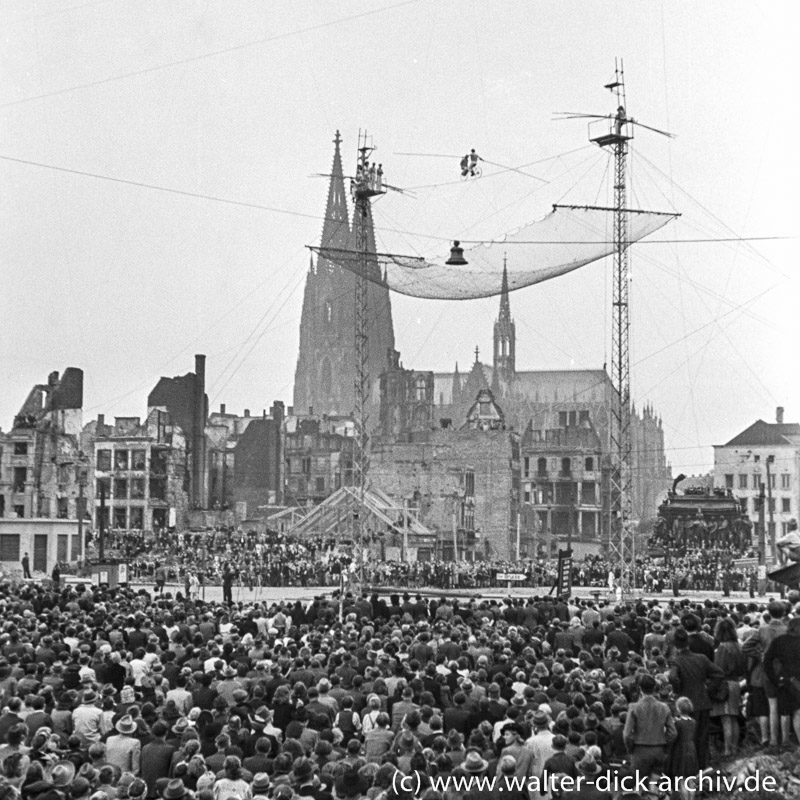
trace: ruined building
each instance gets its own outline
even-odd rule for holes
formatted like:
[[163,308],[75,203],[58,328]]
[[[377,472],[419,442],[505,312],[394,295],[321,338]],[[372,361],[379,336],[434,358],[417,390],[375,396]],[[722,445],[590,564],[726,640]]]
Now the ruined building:
[[[319,257],[316,263],[312,260],[306,280],[300,328],[300,344],[294,384],[293,407],[298,414],[341,416],[352,415],[355,407],[355,274]],[[394,336],[389,289],[371,281],[368,286],[368,332],[369,352],[368,365],[371,383],[375,387],[386,364],[387,353],[394,349]],[[340,148],[341,140],[337,131],[334,141],[335,147],[321,245],[345,249],[354,249],[354,235],[350,221]],[[375,252],[373,223],[371,217],[366,221],[369,252]],[[377,421],[377,406],[372,402],[370,410],[372,427]]]
[[205,391],[205,355],[197,354],[195,358],[195,372],[171,378],[162,377],[149,395],[147,403],[149,415],[154,409],[169,414],[170,424],[179,428],[185,438],[187,457],[190,464],[190,477],[188,490],[191,506],[195,508],[203,508],[207,507],[208,488],[207,484],[208,476],[205,429],[208,415],[208,401]]
[[408,432],[399,438],[379,437],[372,445],[370,474],[372,485],[392,499],[399,508],[406,504],[410,512],[429,528],[438,532],[435,553],[426,549],[418,550],[416,556],[421,560],[433,557],[466,559],[509,558],[514,554],[515,510],[518,504],[520,485],[519,434],[506,428],[504,412],[488,389],[478,393],[458,427],[449,419],[440,420],[438,426],[419,433]]
[[349,418],[324,416],[290,415],[285,422],[286,503],[290,505],[303,506],[317,505],[343,486],[353,486],[353,463],[355,439],[353,433],[353,422]]
[[[116,417],[113,425],[106,424],[104,414],[85,427],[84,437],[93,442],[93,478],[89,492],[95,525],[99,526],[102,518],[109,529],[128,530],[150,530],[173,527],[183,528],[190,508],[205,508],[208,496],[208,456],[206,432],[208,401],[205,392],[205,355],[195,355],[195,372],[171,378],[161,377],[148,396],[147,416],[143,422],[140,417]],[[105,512],[101,512],[103,495]]]
[[[582,542],[590,549],[599,547],[608,528],[609,485],[611,464],[610,433],[611,406],[616,396],[606,369],[574,370],[519,370],[516,361],[516,333],[511,311],[507,279],[504,274],[498,319],[495,323],[493,364],[481,363],[478,348],[469,372],[429,373],[404,369],[396,357],[389,362],[381,383],[381,426],[378,432],[383,454],[389,443],[439,441],[442,429],[466,427],[478,404],[491,402],[501,409],[504,426],[521,434],[521,475],[510,477],[521,518],[521,552],[531,552],[548,541],[554,545],[572,535],[574,543]],[[670,484],[670,471],[666,462],[662,424],[649,404],[641,414],[632,409],[631,518],[645,521],[653,518],[659,501]],[[426,432],[423,425],[415,426],[409,404],[410,390],[418,379],[420,389],[413,413],[419,420],[435,419]],[[511,541],[506,529],[517,522],[511,518],[501,529],[492,532],[487,538],[497,543]],[[425,405],[432,387],[433,400],[426,410]]]
[[83,371],[69,366],[60,377],[58,372],[51,373],[46,384],[34,386],[15,418],[8,434],[0,434],[0,517],[16,516],[20,518],[41,517],[77,520],[81,503],[81,483],[85,484],[89,460],[83,453],[81,440],[83,391]]
[[94,524],[98,529],[102,523],[106,530],[153,530],[176,526],[188,511],[191,476],[186,435],[165,409],[151,408],[144,423],[137,417],[116,417],[113,425],[106,424],[104,415],[99,415],[97,421],[91,424],[94,443],[94,477],[91,494],[94,512]]

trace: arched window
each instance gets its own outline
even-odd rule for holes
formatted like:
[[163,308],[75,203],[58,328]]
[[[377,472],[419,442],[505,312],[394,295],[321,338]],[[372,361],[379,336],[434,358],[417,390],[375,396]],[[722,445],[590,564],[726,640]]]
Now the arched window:
[[415,383],[415,399],[418,401],[424,401],[426,397],[427,382],[425,377],[421,375],[416,378]]

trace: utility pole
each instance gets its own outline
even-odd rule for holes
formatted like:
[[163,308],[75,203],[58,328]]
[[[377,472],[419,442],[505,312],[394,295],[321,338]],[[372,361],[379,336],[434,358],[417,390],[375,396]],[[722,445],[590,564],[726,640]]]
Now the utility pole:
[[759,551],[758,585],[759,593],[762,596],[766,590],[766,535],[765,512],[765,487],[764,483],[760,483],[758,499]]
[[403,555],[402,559],[404,563],[408,561],[409,544],[408,539],[408,501],[404,497],[403,504]]
[[85,512],[85,505],[84,490],[85,486],[82,473],[79,465],[78,469],[79,491],[77,502],[78,534],[80,546],[80,552],[85,554],[85,545],[83,537],[83,520]]
[[452,519],[452,525],[453,545],[454,553],[453,558],[454,562],[458,562],[458,503],[459,497],[457,491],[454,495],[454,501]]
[[98,556],[101,563],[105,561],[105,535],[106,513],[106,499],[105,484],[101,482],[100,489],[100,507],[99,530]]
[[774,462],[774,455],[769,455],[766,460],[766,468],[767,484],[766,482],[769,522],[768,526],[769,548],[769,554],[773,561],[773,563],[777,561],[776,534],[774,518],[774,502],[772,492],[772,477],[770,467]]
[[519,561],[521,553],[521,515],[518,509],[516,516],[516,560]]

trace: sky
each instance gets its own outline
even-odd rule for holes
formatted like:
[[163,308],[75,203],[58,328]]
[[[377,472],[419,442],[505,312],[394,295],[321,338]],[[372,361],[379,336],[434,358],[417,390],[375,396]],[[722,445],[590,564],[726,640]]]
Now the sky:
[[[636,406],[649,401],[663,420],[668,458],[676,472],[702,473],[713,464],[712,445],[724,443],[758,418],[773,421],[777,405],[786,407],[786,421],[800,421],[797,336],[800,162],[797,145],[800,7],[794,2],[559,2],[444,0],[214,1],[33,0],[0,4],[0,426],[7,431],[31,387],[70,365],[85,371],[84,418],[145,415],[147,394],[159,378],[192,371],[194,353],[206,353],[210,407],[259,413],[277,399],[291,405],[308,246],[319,242],[325,203],[335,130],[341,131],[345,172],[354,169],[359,130],[369,132],[389,182],[413,191],[384,196],[373,206],[379,249],[441,257],[451,239],[493,239],[545,214],[553,203],[607,204],[612,198],[609,156],[588,141],[586,121],[559,121],[557,112],[611,113],[615,106],[607,89],[618,57],[624,62],[628,115],[677,136],[672,139],[638,128],[629,159],[629,198],[635,207],[680,211],[681,218],[631,250],[631,374]],[[599,368],[610,359],[611,265],[608,258],[558,279],[511,293],[519,369]],[[405,367],[443,371],[470,368],[476,347],[489,363],[498,298],[474,301],[423,300],[392,296],[397,347]],[[459,181],[458,157],[474,147],[490,165],[478,181]]]

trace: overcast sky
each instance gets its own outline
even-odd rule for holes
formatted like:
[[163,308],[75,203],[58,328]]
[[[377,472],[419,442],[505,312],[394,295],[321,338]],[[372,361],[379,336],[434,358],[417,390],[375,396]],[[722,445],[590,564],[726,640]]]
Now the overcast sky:
[[[371,132],[389,183],[416,188],[413,196],[387,195],[374,206],[379,248],[431,256],[445,254],[448,239],[490,239],[544,214],[554,202],[605,203],[611,200],[608,156],[588,142],[585,121],[554,121],[555,111],[610,112],[615,105],[603,85],[612,77],[615,57],[624,58],[629,115],[678,135],[675,140],[638,130],[630,162],[632,206],[679,211],[683,217],[632,250],[632,388],[637,404],[651,401],[664,420],[669,459],[675,468],[696,474],[712,464],[711,445],[723,443],[759,417],[772,421],[776,405],[786,406],[786,421],[800,421],[798,397],[798,95],[798,4],[794,2],[492,2],[446,0],[287,2],[152,2],[34,0],[0,3],[0,265],[0,426],[7,431],[32,385],[71,365],[85,370],[85,422],[97,415],[145,415],[146,395],[159,378],[191,371],[195,352],[207,353],[207,385],[211,406],[258,413],[277,399],[291,403],[303,287],[311,245],[320,240],[327,185],[333,135],[340,128],[346,172],[353,167],[359,127]],[[511,295],[519,369],[598,368],[610,359],[609,260]],[[393,297],[396,340],[405,366],[433,370],[468,369],[476,347],[489,362],[498,298],[464,303]],[[546,179],[490,167],[479,181],[461,183],[457,159],[399,155],[403,153],[459,155],[474,147],[486,159]],[[203,199],[62,171],[71,170],[217,198]]]

